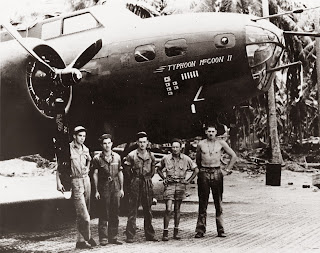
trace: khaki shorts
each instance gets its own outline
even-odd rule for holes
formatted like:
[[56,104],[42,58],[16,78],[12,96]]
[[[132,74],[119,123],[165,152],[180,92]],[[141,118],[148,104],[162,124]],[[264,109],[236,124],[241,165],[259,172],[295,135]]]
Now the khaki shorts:
[[180,183],[169,183],[166,187],[165,185],[163,199],[166,200],[183,200],[186,196],[185,197],[186,188],[186,184]]

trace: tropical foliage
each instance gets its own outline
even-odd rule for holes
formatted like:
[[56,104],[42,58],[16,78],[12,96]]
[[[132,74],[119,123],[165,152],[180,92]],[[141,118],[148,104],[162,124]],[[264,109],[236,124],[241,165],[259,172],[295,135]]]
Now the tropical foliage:
[[[291,62],[301,61],[301,66],[295,66],[278,72],[274,82],[278,132],[281,143],[287,144],[294,143],[305,138],[316,135],[318,131],[318,114],[316,70],[315,39],[305,36],[285,36],[287,50],[281,60],[284,65]],[[234,12],[262,16],[262,0],[154,0],[117,0],[124,3],[130,10],[144,18],[160,15],[166,15],[187,12]],[[238,143],[238,148],[241,146],[250,148],[257,140],[268,143],[269,133],[267,111],[267,94],[252,99],[241,105],[236,107],[235,113],[232,117],[236,119],[237,140],[243,140]],[[283,30],[300,31],[313,31],[315,26],[314,21],[318,14],[317,10],[312,10],[299,14],[284,15],[269,20]],[[298,0],[269,0],[269,9],[270,15],[295,9],[309,7],[304,5]],[[76,10],[97,4],[101,4],[114,0],[66,0],[71,10]]]
[[[242,141],[238,143],[242,146],[251,148],[252,144],[258,142],[268,142],[270,132],[274,131],[283,144],[292,144],[317,134],[318,130],[318,123],[317,125],[318,114],[316,78],[315,53],[315,40],[306,36],[286,36],[287,51],[283,56],[281,60],[284,65],[293,62],[301,61],[301,66],[297,65],[283,70],[277,74],[274,83],[274,95],[272,90],[271,92],[272,98],[268,100],[267,94],[254,98],[242,105],[236,107],[235,113],[237,134],[237,139]],[[251,0],[202,0],[191,2],[189,11],[198,12],[234,12],[262,16],[262,5],[261,1]],[[318,11],[312,10],[299,14],[284,15],[270,20],[281,29],[291,31],[313,31],[315,26],[314,21]],[[300,1],[290,0],[269,0],[269,9],[270,15],[284,12],[299,8],[307,8]],[[275,121],[276,125],[268,127],[268,111],[272,106],[273,95],[275,96],[276,106],[276,116]],[[278,154],[277,162],[281,162],[282,159],[281,154]],[[164,5],[169,6],[174,1],[166,1]],[[160,15],[165,15],[166,7]],[[269,116],[269,121],[273,120]]]
[[[317,120],[318,118],[316,77],[315,58],[315,42],[313,38],[305,36],[285,36],[287,49],[281,60],[284,65],[291,62],[301,61],[302,65],[294,66],[277,73],[274,83],[278,132],[281,142],[286,144],[293,143],[317,134],[318,128]],[[165,15],[186,12],[234,12],[262,16],[262,5],[261,0],[194,0],[184,2],[184,5],[178,5],[179,0],[127,0],[126,3],[127,8],[144,18],[160,15]],[[267,94],[254,98],[241,105],[236,107],[235,113],[237,134],[237,139],[243,141],[238,144],[249,148],[259,139],[263,142],[268,142],[269,135],[268,120],[267,115],[268,111]],[[315,26],[314,21],[317,14],[316,9],[298,14],[285,15],[269,20],[282,29],[292,31],[313,31]],[[269,9],[270,15],[280,13],[294,9],[307,7],[297,0],[269,0]]]
[[[303,138],[316,134],[317,130],[317,99],[316,81],[315,54],[314,39],[304,36],[286,36],[287,51],[281,60],[284,64],[301,60],[303,68],[296,66],[285,69],[276,75],[275,84],[275,90],[277,117],[280,138],[282,142],[291,143]],[[236,112],[238,135],[244,139],[252,134],[266,140],[267,136],[269,136],[267,124],[266,95],[249,100],[245,105],[238,106]],[[201,0],[190,2],[189,11],[196,12],[210,11],[231,12],[250,14],[261,16],[262,12],[261,1],[251,0]],[[312,10],[301,14],[284,15],[270,20],[283,30],[300,31],[312,31],[314,28],[314,23],[316,11]],[[299,1],[289,0],[269,0],[269,7],[270,15],[279,13],[299,8],[303,8],[307,7]],[[167,1],[161,1],[165,7],[159,15],[165,15],[169,5],[176,1]],[[172,13],[180,11],[177,10]]]

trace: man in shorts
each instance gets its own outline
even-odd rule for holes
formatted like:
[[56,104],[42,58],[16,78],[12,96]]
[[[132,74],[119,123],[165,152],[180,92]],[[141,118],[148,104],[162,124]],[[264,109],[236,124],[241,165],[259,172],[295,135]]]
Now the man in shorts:
[[[182,201],[185,197],[186,185],[190,183],[198,173],[198,169],[196,165],[190,157],[181,153],[182,147],[182,142],[178,139],[173,139],[172,144],[172,153],[165,156],[157,166],[157,171],[159,175],[164,181],[164,199],[166,203],[166,209],[164,217],[164,227],[162,241],[168,241],[168,227],[172,210],[172,204],[174,200],[174,231],[173,238],[178,240],[182,238],[178,236],[180,217],[180,208]],[[193,172],[189,179],[185,180],[186,176],[187,170],[193,170]]]

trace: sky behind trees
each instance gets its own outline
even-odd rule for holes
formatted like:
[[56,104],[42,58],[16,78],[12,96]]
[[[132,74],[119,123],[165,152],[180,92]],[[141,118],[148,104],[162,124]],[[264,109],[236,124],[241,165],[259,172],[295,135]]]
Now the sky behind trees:
[[[21,20],[21,17],[25,17],[24,20],[26,23],[31,22],[35,19],[32,16],[33,13],[44,14],[52,14],[56,12],[65,12],[69,10],[70,6],[70,0],[11,0],[1,4],[0,15],[0,21],[4,19],[6,21],[12,20],[17,21]],[[173,6],[175,6],[180,9],[183,9],[183,6],[188,6],[191,1],[198,1],[196,0],[166,0]],[[108,4],[125,5],[126,0],[107,0]]]
[[65,8],[65,1],[67,0],[9,0],[11,1],[7,1],[1,5],[0,14],[2,20],[3,17],[7,21],[17,16],[29,15],[34,12],[41,12],[39,13],[46,12],[53,12],[60,11]]
[[[11,0],[1,4],[0,15],[1,19],[5,18],[8,22],[9,18],[13,19],[18,16],[27,16],[33,13],[45,13],[63,12],[67,11],[68,5],[68,0]],[[175,3],[173,4],[180,8],[187,5],[192,1],[198,1],[196,0],[166,0]],[[320,0],[302,0],[300,1],[308,6],[315,6],[320,5]],[[122,3],[127,1],[124,0],[107,0],[112,2],[117,2]]]

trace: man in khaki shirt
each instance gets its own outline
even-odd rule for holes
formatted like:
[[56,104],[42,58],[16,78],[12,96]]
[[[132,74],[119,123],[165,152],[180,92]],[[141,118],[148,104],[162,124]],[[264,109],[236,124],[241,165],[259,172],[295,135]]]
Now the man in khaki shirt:
[[[196,165],[191,158],[181,153],[182,147],[182,142],[178,139],[173,139],[172,144],[172,153],[162,158],[160,164],[157,164],[157,171],[159,175],[164,181],[164,195],[163,197],[166,203],[166,210],[164,216],[164,227],[162,241],[168,241],[168,227],[172,210],[172,204],[174,200],[174,230],[173,239],[182,239],[178,236],[180,217],[180,208],[182,201],[185,197],[186,185],[190,183],[198,173],[198,169]],[[186,180],[186,176],[187,170],[193,170],[193,172],[189,179]],[[165,175],[162,173],[165,172]]]
[[[73,141],[69,144],[70,150],[71,174],[71,187],[73,200],[75,207],[77,218],[77,226],[78,230],[76,248],[83,249],[87,249],[97,245],[91,236],[90,225],[90,214],[89,216],[90,202],[91,188],[90,179],[88,175],[89,170],[90,166],[91,157],[89,153],[89,149],[84,145],[87,130],[83,126],[78,126],[74,128],[73,135]],[[66,191],[61,183],[60,176],[58,170],[56,176],[57,186],[57,190],[62,192]]]

